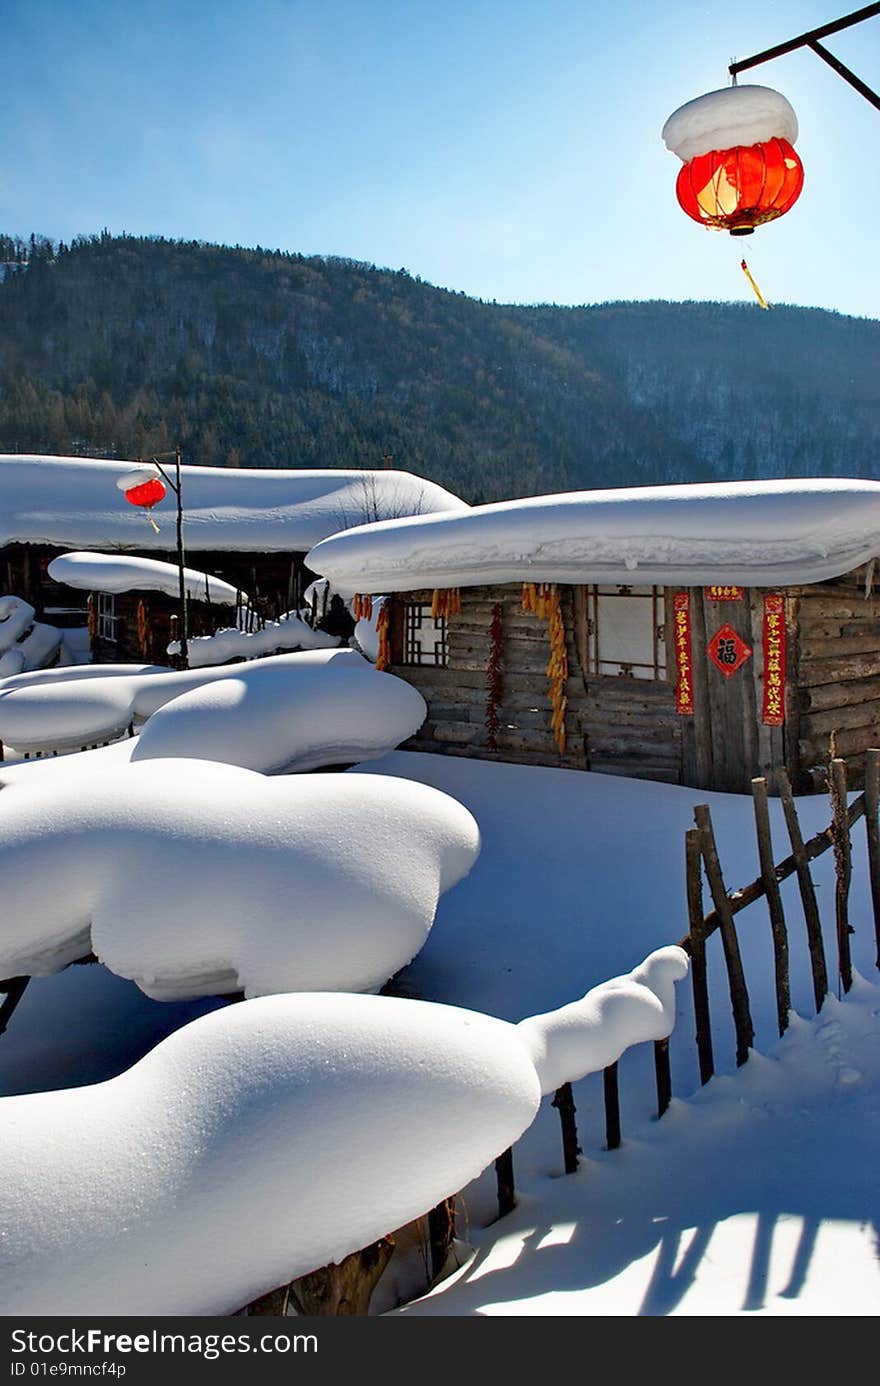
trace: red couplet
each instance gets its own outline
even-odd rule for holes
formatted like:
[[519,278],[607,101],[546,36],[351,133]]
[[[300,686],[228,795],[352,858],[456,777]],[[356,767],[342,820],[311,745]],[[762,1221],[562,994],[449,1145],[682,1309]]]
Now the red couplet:
[[755,227],[781,216],[791,208],[801,193],[804,179],[803,166],[792,145],[784,138],[772,138],[766,142],[705,153],[684,164],[678,175],[676,193],[680,205],[687,215],[704,226],[727,230],[734,235],[748,235]]

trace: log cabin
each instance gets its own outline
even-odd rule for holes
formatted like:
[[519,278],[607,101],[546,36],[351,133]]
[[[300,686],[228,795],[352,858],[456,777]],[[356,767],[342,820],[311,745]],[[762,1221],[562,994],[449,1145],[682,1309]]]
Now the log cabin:
[[[304,564],[305,553],[320,539],[350,525],[385,518],[466,509],[465,503],[438,485],[401,470],[265,470],[181,467],[186,561],[242,592],[262,618],[273,619],[299,605],[304,590],[313,577]],[[33,605],[40,620],[63,627],[85,628],[90,608],[89,593],[58,581],[48,570],[54,559],[74,549],[148,557],[176,565],[175,504],[171,495],[152,512],[155,529],[145,514],[127,503],[116,483],[137,465],[133,462],[57,456],[0,454],[0,594],[17,595]],[[153,659],[163,659],[167,638],[174,639],[175,598],[166,592],[91,593],[93,657],[108,661],[139,659],[138,611],[146,606]],[[216,629],[220,613],[196,598],[191,607],[191,634],[207,634]],[[220,623],[230,624],[228,611]]]
[[873,589],[874,558],[880,551],[880,482],[812,479],[801,481],[712,484],[573,493],[480,507],[462,513],[368,525],[327,538],[305,560],[342,592],[382,599],[380,664],[420,688],[429,714],[409,749],[618,774],[729,792],[748,792],[752,777],[786,769],[798,793],[822,787],[831,745],[857,771],[867,749],[880,741],[880,596]]

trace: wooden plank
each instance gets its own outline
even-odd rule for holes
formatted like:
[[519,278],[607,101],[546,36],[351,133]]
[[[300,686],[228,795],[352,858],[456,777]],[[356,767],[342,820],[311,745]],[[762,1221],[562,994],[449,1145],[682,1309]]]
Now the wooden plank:
[[[834,735],[834,748],[837,755],[842,757],[865,752],[876,740],[880,727],[873,723],[869,726],[845,729]],[[802,737],[799,742],[800,752],[805,764],[813,764],[830,759],[830,733],[809,738]]]
[[[809,858],[802,836],[789,778],[784,770],[778,773],[777,783],[793,855],[787,860],[793,860],[805,918],[808,946],[810,954],[815,1005],[818,1012],[821,1008],[828,990],[827,970],[819,911],[809,865]],[[777,881],[782,879],[779,867],[776,871]]]
[[709,806],[704,804],[694,807],[694,817],[701,834],[701,845],[703,860],[718,921],[728,975],[730,997],[734,1020],[737,1046],[736,1061],[738,1066],[746,1063],[754,1038],[754,1029],[751,1017],[747,990],[731,904],[726,891],[716,845]]
[[854,703],[848,706],[806,712],[801,716],[802,740],[815,741],[821,736],[828,736],[830,732],[860,727],[880,727],[880,700],[872,700],[861,703]]
[[809,660],[802,658],[800,666],[800,682],[806,687],[880,676],[880,652],[875,651],[873,655],[835,657]]
[[693,991],[697,1049],[699,1060],[701,1083],[705,1085],[714,1074],[714,1063],[707,978],[703,905],[702,872],[702,837],[698,828],[688,829],[685,835],[686,851],[686,881],[689,923],[688,948],[691,958],[691,977]]
[[848,637],[838,636],[827,638],[820,638],[805,631],[802,640],[802,657],[806,660],[820,660],[832,657],[853,656],[877,657],[878,643],[876,637],[868,633]]
[[778,1032],[781,1038],[788,1027],[791,1005],[789,967],[788,940],[781,894],[775,872],[770,821],[767,782],[763,776],[752,779],[752,789],[760,867],[770,920],[774,954],[774,969]]
[[878,827],[878,806],[880,806],[880,749],[872,748],[867,751],[865,771],[865,811],[870,884],[873,910],[876,947],[876,966],[880,969],[880,827]]
[[859,678],[852,680],[801,688],[799,692],[799,698],[804,712],[846,707],[855,704],[877,702],[880,698],[880,679]]
[[852,985],[852,970],[850,944],[850,935],[853,931],[849,923],[848,912],[848,901],[851,877],[851,847],[847,805],[847,785],[846,762],[836,756],[832,761],[830,781],[833,816],[835,871],[835,911],[838,952],[839,973],[844,992],[848,992]]

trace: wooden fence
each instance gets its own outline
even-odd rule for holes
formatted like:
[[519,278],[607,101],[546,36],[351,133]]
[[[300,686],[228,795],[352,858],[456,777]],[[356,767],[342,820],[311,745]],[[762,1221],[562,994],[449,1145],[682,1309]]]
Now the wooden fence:
[[[697,805],[694,810],[695,827],[685,833],[686,881],[689,928],[678,944],[690,955],[695,1019],[695,1035],[701,1084],[706,1084],[715,1072],[705,941],[716,931],[720,933],[735,1033],[737,1066],[747,1062],[755,1036],[735,917],[762,898],[766,901],[773,950],[777,1024],[780,1037],[787,1030],[791,1005],[788,928],[779,885],[793,875],[797,876],[817,1014],[829,990],[828,966],[810,863],[830,850],[834,853],[836,970],[841,992],[848,993],[852,984],[849,908],[854,826],[864,817],[876,948],[876,965],[880,969],[880,829],[877,812],[880,801],[880,749],[869,750],[866,755],[864,791],[848,805],[846,760],[831,758],[828,773],[832,822],[805,842],[786,770],[776,772],[776,786],[792,851],[781,862],[773,863],[767,779],[760,777],[751,780],[759,874],[751,883],[731,892],[725,886],[709,805]],[[561,1117],[564,1172],[577,1170],[579,1149],[572,1087],[567,1083],[556,1092],[552,1103]],[[610,1151],[622,1143],[617,1063],[603,1073],[606,1146]],[[668,1038],[654,1044],[658,1118],[662,1117],[673,1097]],[[499,1216],[511,1211],[515,1203],[513,1153],[508,1149],[496,1162]],[[713,908],[704,914],[703,872],[709,887]]]

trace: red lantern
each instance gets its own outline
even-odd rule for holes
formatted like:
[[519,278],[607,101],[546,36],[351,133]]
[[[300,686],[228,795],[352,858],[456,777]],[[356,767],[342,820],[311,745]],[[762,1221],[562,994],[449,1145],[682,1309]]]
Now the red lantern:
[[156,504],[164,499],[166,495],[166,487],[159,478],[151,478],[143,482],[132,486],[124,491],[125,498],[130,504],[149,510]]
[[757,86],[736,87],[709,93],[683,106],[667,120],[663,133],[664,142],[684,161],[675,186],[678,202],[687,215],[702,225],[742,236],[789,211],[801,193],[804,179],[803,166],[792,145],[797,136],[797,118],[787,99],[771,89]]
[[755,228],[784,214],[796,201],[803,187],[803,166],[793,147],[786,139],[774,138],[764,143],[711,152],[694,158],[684,165],[677,176],[676,193],[680,206],[692,219],[704,225],[727,230],[733,235],[751,234]]

